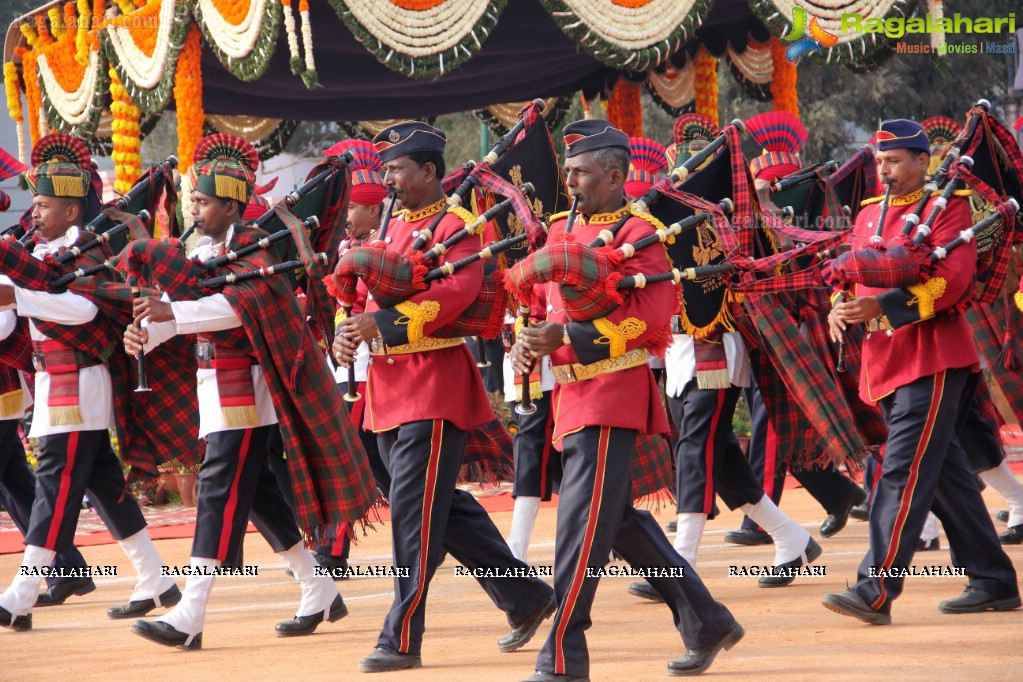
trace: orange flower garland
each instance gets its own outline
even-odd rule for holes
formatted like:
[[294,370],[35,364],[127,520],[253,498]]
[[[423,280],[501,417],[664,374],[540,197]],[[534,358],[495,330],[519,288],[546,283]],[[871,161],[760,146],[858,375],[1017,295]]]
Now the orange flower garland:
[[183,171],[190,166],[194,149],[203,136],[204,111],[202,103],[201,54],[200,32],[197,26],[193,24],[189,28],[182,50],[178,59],[175,77],[174,94],[178,123],[178,157]]
[[236,26],[242,23],[248,14],[250,5],[252,0],[213,0],[212,4],[220,15],[229,23]]
[[718,100],[718,59],[712,55],[701,45],[698,49],[694,62],[694,71],[695,109],[697,114],[702,114],[714,122],[715,126],[719,125]]
[[38,52],[34,50],[27,50],[22,56],[22,68],[28,113],[29,133],[33,147],[42,134],[41,129],[41,119],[42,105],[41,94],[36,65]]
[[788,61],[785,55],[786,46],[776,38],[772,37],[770,45],[772,61],[774,69],[771,86],[771,90],[773,101],[773,109],[788,111],[799,118],[799,109],[797,89],[797,70],[796,65]]
[[112,155],[115,165],[115,179],[114,190],[122,195],[127,192],[141,173],[140,113],[138,107],[134,104],[119,78],[115,69],[112,66],[109,70],[110,80],[110,91],[112,100],[111,111],[113,115],[112,130],[113,151]]
[[617,128],[630,136],[643,137],[643,121],[640,85],[620,76],[612,91],[607,110],[608,121]]

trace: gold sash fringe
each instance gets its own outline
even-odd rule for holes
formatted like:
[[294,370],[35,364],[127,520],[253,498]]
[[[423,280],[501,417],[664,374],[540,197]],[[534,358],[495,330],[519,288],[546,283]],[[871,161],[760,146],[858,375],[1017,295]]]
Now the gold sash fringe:
[[230,429],[239,428],[250,428],[258,426],[259,420],[255,405],[249,406],[239,406],[221,407],[221,412],[225,427]]
[[716,369],[712,370],[701,370],[696,372],[696,376],[698,388],[702,390],[709,390],[726,389],[731,386],[727,369]]
[[20,412],[23,404],[23,390],[19,388],[13,391],[0,395],[0,417],[5,418]]
[[74,405],[70,406],[48,406],[50,421],[51,425],[56,426],[75,425],[79,425],[84,423],[79,406]]

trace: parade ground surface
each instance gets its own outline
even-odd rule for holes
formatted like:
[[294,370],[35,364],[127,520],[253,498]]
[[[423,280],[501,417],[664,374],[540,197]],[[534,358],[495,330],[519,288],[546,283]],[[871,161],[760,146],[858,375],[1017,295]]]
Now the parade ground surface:
[[[323,623],[313,636],[283,640],[274,636],[274,623],[291,617],[300,597],[297,584],[285,574],[285,566],[256,532],[247,534],[244,564],[258,567],[258,576],[218,578],[208,609],[203,650],[190,652],[162,648],[129,633],[130,621],[109,621],[105,610],[128,599],[134,571],[116,543],[82,547],[90,565],[116,565],[117,577],[97,577],[98,590],[57,607],[35,610],[33,631],[22,633],[0,630],[0,680],[301,680],[365,679],[374,681],[519,681],[529,676],[550,621],[543,624],[534,640],[516,653],[501,654],[495,641],[509,630],[505,619],[471,577],[455,576],[456,564],[450,557],[438,570],[429,592],[423,669],[368,676],[355,672],[360,658],[371,652],[392,595],[389,577],[361,577],[338,582],[351,614],[337,623]],[[826,576],[798,578],[792,586],[778,589],[758,589],[756,577],[729,577],[730,566],[759,566],[773,562],[773,546],[743,547],[723,543],[723,533],[740,525],[739,512],[726,512],[708,524],[698,559],[698,570],[716,598],[728,606],[747,631],[742,643],[719,656],[706,677],[718,679],[817,680],[923,679],[1018,680],[1023,611],[947,616],[937,610],[938,601],[959,595],[966,581],[961,577],[920,577],[907,579],[905,593],[894,605],[892,626],[873,626],[829,612],[819,602],[824,593],[843,590],[853,577],[867,545],[867,523],[851,519],[846,529],[831,539],[820,539],[817,527],[825,514],[803,489],[786,490],[781,507],[811,531],[825,549],[817,564],[826,570]],[[593,681],[641,681],[666,679],[666,662],[684,651],[667,607],[628,595],[629,577],[605,577],[600,584],[588,637]],[[352,564],[365,567],[390,566],[389,525],[380,522],[352,551]],[[528,562],[536,566],[552,565],[556,511],[552,503],[541,508]],[[191,539],[160,539],[155,542],[167,564],[187,565]],[[916,567],[953,565],[942,533],[942,551],[916,554]],[[20,553],[0,554],[0,576],[5,584],[19,567]],[[511,511],[495,511],[492,516],[503,534],[509,530]],[[1006,548],[1018,570],[1023,567],[1023,545]],[[992,511],[1006,505],[990,488],[984,495]],[[661,522],[671,519],[673,510],[663,506],[656,514]],[[507,501],[494,498],[487,508],[508,508]]]

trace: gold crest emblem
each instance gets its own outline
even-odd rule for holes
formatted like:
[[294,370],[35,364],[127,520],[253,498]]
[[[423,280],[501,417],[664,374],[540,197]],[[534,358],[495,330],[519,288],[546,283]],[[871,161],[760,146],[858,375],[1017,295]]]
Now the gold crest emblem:
[[389,133],[388,138],[390,142],[395,143],[399,142],[401,138],[399,133],[395,130],[393,130]]

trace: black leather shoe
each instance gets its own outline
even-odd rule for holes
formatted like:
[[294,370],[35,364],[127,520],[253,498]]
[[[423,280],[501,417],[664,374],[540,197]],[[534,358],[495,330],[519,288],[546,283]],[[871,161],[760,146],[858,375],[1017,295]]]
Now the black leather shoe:
[[171,625],[157,621],[136,620],[131,627],[131,632],[157,644],[189,650],[198,650],[202,648],[202,632],[198,633],[189,642],[189,635],[178,631]]
[[[668,521],[665,525],[667,532],[677,532],[677,528],[678,524],[676,519],[671,521]],[[537,674],[548,674],[546,673],[542,673],[538,670]]]
[[[110,619],[123,619],[144,616],[157,607],[155,599],[134,600],[123,606],[111,607],[107,612]],[[161,609],[175,606],[181,600],[182,594],[177,586],[173,585],[159,596]]]
[[967,586],[962,594],[956,598],[940,602],[938,607],[941,612],[951,614],[978,613],[990,610],[999,611],[1007,611],[1021,607],[1021,599],[1019,595],[1008,597],[997,597],[985,591],[975,587]]
[[740,624],[735,623],[732,628],[713,643],[706,646],[687,650],[683,656],[669,661],[668,666],[668,676],[687,676],[700,674],[708,669],[721,649],[729,650],[742,639],[745,633]]
[[724,536],[724,541],[729,543],[748,546],[773,544],[773,540],[770,535],[765,530],[741,528],[740,529],[727,532]]
[[[769,575],[761,576],[758,582],[760,587],[779,587],[791,584],[795,579],[795,575],[785,575],[790,569],[799,569],[804,563],[801,555],[793,560],[774,567],[774,572],[779,575]],[[822,554],[822,549],[818,543],[811,537],[804,551],[808,564],[816,560]]]
[[[284,637],[301,636],[313,634],[317,627],[323,620],[323,611],[312,615],[304,616],[295,616],[292,620],[278,623],[275,627],[278,637]],[[348,610],[339,593],[332,602],[328,613],[327,620],[332,623],[337,621],[348,615]]]
[[820,533],[822,537],[829,538],[841,531],[846,525],[852,509],[857,506],[863,504],[866,499],[866,492],[861,488],[857,486],[853,490],[846,502],[838,509],[833,513],[828,515],[820,527]]
[[660,603],[665,603],[665,599],[646,581],[631,583],[628,589],[629,594],[655,602]]
[[557,609],[557,601],[552,594],[546,602],[539,607],[519,624],[514,625],[510,633],[499,639],[497,644],[500,651],[507,653],[515,651],[529,642],[542,622],[553,615]]
[[995,515],[995,517],[999,522],[1007,523],[1009,518],[1009,510],[998,510]]
[[917,551],[923,552],[926,551],[939,551],[941,548],[939,538],[936,537],[929,540],[918,539],[917,547]]
[[891,615],[871,608],[853,588],[849,588],[843,592],[826,594],[822,599],[822,604],[828,609],[839,614],[853,617],[865,622],[876,625],[889,625],[891,621]]
[[378,672],[387,672],[422,667],[421,657],[417,655],[402,654],[385,647],[377,647],[371,654],[360,661],[358,671],[371,673]]
[[537,671],[523,682],[590,682],[590,678],[586,677],[566,675],[562,675],[543,671]]
[[14,616],[8,611],[0,606],[0,627],[7,628],[16,631],[27,631],[32,629],[32,614],[21,616]]
[[92,578],[86,577],[82,577],[51,586],[44,592],[39,594],[34,606],[39,607],[54,606],[63,604],[67,598],[73,595],[80,596],[87,594],[95,590],[96,586]]
[[867,521],[869,518],[869,507],[866,503],[854,506],[849,513],[849,517],[861,521]]
[[999,540],[1002,545],[1016,545],[1023,544],[1023,524],[1014,526],[999,535]]

